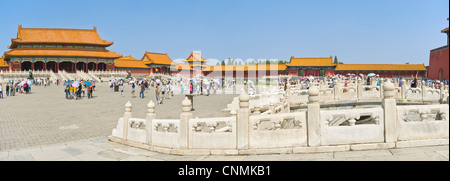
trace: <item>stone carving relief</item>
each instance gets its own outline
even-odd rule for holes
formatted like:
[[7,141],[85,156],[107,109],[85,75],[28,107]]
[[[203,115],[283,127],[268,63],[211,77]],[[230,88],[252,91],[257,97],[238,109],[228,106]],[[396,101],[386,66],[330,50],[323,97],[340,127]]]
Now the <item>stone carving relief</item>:
[[300,129],[304,128],[301,126],[303,126],[301,121],[292,116],[287,116],[289,117],[273,117],[261,118],[254,121],[252,126],[253,130],[264,131],[272,130],[291,129]]

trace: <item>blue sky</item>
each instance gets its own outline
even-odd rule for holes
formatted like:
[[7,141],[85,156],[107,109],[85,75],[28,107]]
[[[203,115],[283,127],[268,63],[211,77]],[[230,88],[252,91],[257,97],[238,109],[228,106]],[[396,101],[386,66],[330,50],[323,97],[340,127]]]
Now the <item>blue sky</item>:
[[115,42],[109,49],[125,56],[131,55],[136,58],[141,59],[145,51],[166,53],[174,60],[187,58],[191,51],[201,51],[203,58],[212,59],[211,64],[215,64],[214,59],[221,60],[229,58],[236,59],[272,59],[289,60],[291,56],[300,57],[322,57],[337,56],[339,60],[345,63],[395,63],[402,64],[407,62],[428,65],[430,50],[446,44],[446,35],[439,32],[448,26],[449,0],[379,0],[375,1],[357,0],[320,0],[316,1],[306,0],[229,0],[225,1],[211,0],[175,0],[159,1],[91,0],[63,1],[65,0],[21,1],[0,0],[0,8],[3,14],[0,18],[0,52],[6,52],[11,39],[16,37],[18,24],[22,24],[23,28],[64,28],[91,29],[94,25],[103,39]]

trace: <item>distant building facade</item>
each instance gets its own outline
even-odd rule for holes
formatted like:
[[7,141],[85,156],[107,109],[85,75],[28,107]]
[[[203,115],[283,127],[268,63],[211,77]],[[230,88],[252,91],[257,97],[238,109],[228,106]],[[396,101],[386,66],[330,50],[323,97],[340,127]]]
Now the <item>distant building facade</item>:
[[51,70],[56,73],[60,70],[64,70],[68,72],[95,70],[114,70],[114,60],[123,56],[105,49],[114,43],[101,39],[97,32],[96,26],[92,29],[67,29],[45,28],[23,28],[19,24],[16,38],[11,39],[11,45],[7,47],[12,50],[4,53],[4,61],[8,64],[9,70]]
[[[449,28],[447,27],[441,31],[441,33],[445,33],[447,36],[447,45],[441,46],[443,47],[436,48],[430,51],[429,68],[428,75],[428,79],[439,80],[449,80]],[[446,19],[449,20],[449,18]]]

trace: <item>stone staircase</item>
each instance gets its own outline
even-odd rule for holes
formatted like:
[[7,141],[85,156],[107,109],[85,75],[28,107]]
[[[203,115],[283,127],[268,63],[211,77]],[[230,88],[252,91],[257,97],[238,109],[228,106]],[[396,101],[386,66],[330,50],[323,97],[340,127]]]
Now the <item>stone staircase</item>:
[[77,71],[76,73],[78,77],[80,77],[85,80],[93,80],[93,77],[88,74],[87,74],[83,71]]
[[101,79],[91,72],[87,71],[89,72],[87,74],[92,77],[92,79],[98,82],[102,82]]

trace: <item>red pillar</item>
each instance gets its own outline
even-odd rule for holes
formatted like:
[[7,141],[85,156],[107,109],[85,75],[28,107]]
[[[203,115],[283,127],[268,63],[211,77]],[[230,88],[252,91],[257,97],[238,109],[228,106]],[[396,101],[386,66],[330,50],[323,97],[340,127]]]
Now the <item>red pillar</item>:
[[93,64],[95,65],[95,66],[94,70],[98,71],[98,63]]
[[47,62],[44,62],[44,70],[47,70]]
[[76,64],[72,62],[72,72],[75,72],[75,68]]
[[34,62],[31,62],[31,70],[34,70]]
[[58,73],[59,71],[59,62],[56,62],[56,72],[54,73]]
[[9,70],[12,71],[13,65],[13,63],[11,62],[9,62]]

